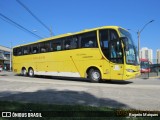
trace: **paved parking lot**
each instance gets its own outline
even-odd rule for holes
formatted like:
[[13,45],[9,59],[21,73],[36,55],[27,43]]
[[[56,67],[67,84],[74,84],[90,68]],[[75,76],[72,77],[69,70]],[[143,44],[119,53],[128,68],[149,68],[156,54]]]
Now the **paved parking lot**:
[[84,79],[69,78],[45,77],[36,77],[32,78],[15,75],[11,72],[0,72],[0,100],[18,101],[25,102],[43,103],[62,104],[77,104],[95,106],[105,106],[117,108],[137,109],[140,110],[160,110],[160,78],[154,79],[135,79],[124,81],[111,81],[103,83],[91,83]]

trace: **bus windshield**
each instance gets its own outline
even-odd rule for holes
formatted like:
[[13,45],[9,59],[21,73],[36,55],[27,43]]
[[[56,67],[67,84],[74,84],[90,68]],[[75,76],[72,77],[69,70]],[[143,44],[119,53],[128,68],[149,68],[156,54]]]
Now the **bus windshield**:
[[148,69],[149,67],[149,62],[145,61],[142,61],[141,64],[141,68],[144,69]]
[[137,53],[138,53],[136,50],[136,48],[132,39],[132,37],[130,33],[123,29],[119,28],[119,29],[121,36],[122,37],[126,37],[127,39],[128,40],[122,42],[125,42],[125,47],[124,51],[125,49],[126,60],[126,64],[137,65],[139,64],[139,58]]

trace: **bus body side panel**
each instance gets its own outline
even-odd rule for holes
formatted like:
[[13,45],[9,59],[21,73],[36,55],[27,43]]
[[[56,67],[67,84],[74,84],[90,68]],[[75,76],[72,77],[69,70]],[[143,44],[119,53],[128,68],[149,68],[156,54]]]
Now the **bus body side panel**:
[[77,51],[73,57],[73,61],[75,62],[75,67],[76,65],[77,70],[80,74],[80,76],[84,78],[85,76],[86,78],[86,73],[88,69],[89,68],[93,67],[98,69],[100,70],[102,79],[108,79],[109,77],[109,75],[104,74],[103,68],[104,64],[106,68],[107,67],[108,69],[109,64],[110,63],[108,63],[104,60],[102,60],[102,56],[100,52],[99,48],[84,48],[86,49],[77,50]]
[[80,77],[84,77],[86,76],[86,72],[89,67],[94,67],[98,68],[101,72],[102,78],[104,79],[108,78],[108,74],[106,78],[103,71],[104,67],[103,69],[104,64],[106,68],[110,64],[105,61],[106,60],[102,60],[102,56],[98,48],[85,48],[81,49],[71,50],[54,52],[38,54],[26,55],[21,58],[21,56],[18,57],[14,56],[14,65],[15,63],[14,68],[17,73],[21,73],[21,71],[22,67],[26,67],[27,72],[30,67],[34,69],[36,75],[42,75],[61,76]]

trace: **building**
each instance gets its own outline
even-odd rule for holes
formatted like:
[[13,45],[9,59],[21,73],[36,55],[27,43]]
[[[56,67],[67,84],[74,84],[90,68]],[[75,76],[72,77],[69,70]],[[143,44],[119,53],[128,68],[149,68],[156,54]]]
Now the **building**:
[[160,50],[159,48],[156,52],[156,55],[157,63],[160,64]]
[[140,52],[140,58],[144,59],[148,59],[149,61],[153,63],[153,50],[151,49],[147,49],[149,48],[145,47],[141,49]]
[[3,68],[5,70],[10,70],[10,57],[11,49],[3,46],[0,46],[0,64]]

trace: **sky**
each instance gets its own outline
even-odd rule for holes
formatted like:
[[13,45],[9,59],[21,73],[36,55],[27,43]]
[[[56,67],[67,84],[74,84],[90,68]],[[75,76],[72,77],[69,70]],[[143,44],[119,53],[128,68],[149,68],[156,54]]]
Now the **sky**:
[[[111,25],[120,26],[126,29],[130,29],[129,32],[131,33],[135,43],[137,45],[138,41],[137,36],[137,31],[142,29],[149,21],[153,20],[155,21],[147,25],[140,35],[140,47],[147,47],[153,50],[154,57],[155,59],[157,49],[160,49],[160,12],[159,14],[160,8],[160,0],[19,0],[30,10],[49,28],[51,28],[53,32],[53,35],[57,35],[66,33],[77,32],[82,30],[87,29],[103,26],[107,26]],[[50,32],[43,26],[33,17],[15,0],[0,0],[0,13],[4,15],[27,29],[38,35],[42,37],[50,37]],[[38,38],[31,34],[27,33],[27,32],[17,28],[14,24],[10,24],[0,17],[0,45],[8,47],[14,46],[27,43],[32,42],[39,40]]]

